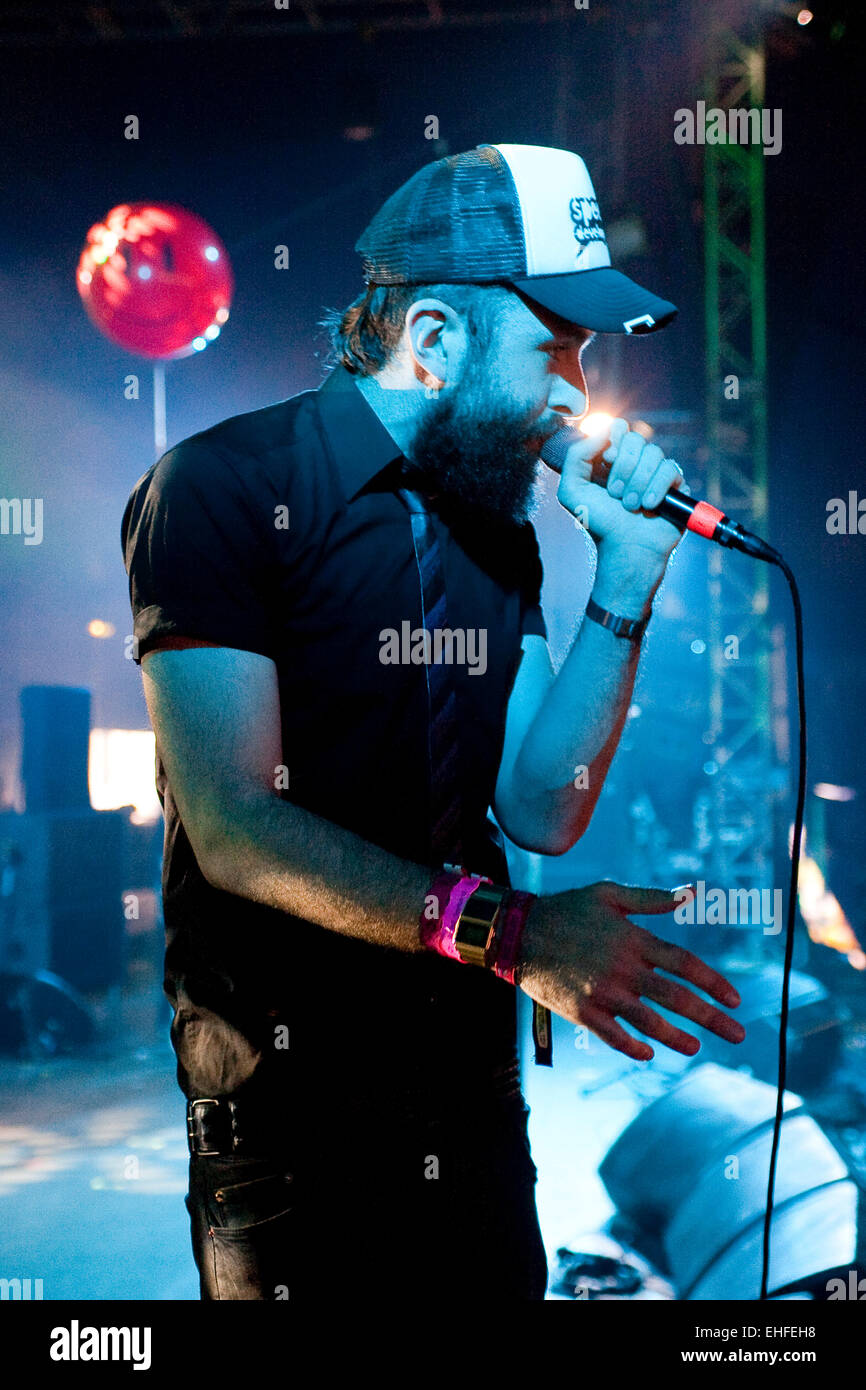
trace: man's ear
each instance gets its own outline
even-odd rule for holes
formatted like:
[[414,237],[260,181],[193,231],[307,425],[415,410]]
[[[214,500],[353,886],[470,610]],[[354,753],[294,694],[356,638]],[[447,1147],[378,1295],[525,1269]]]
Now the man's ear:
[[408,346],[416,378],[425,386],[438,390],[449,380],[453,381],[457,379],[465,345],[465,331],[459,318],[451,307],[439,299],[416,300],[406,313],[406,326]]

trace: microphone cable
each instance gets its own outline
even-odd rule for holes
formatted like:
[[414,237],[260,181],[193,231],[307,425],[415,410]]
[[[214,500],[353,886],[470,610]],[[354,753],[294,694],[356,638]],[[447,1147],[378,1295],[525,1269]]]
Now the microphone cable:
[[790,979],[793,955],[798,894],[799,871],[806,793],[806,726],[803,625],[801,600],[794,574],[782,556],[768,547],[772,553],[766,558],[783,572],[789,586],[795,621],[796,675],[799,730],[797,792],[791,856],[791,868],[784,957],[779,1033],[777,1098],[770,1158],[766,1207],[764,1215],[760,1301],[768,1300],[771,1225],[773,1212],[775,1180],[787,1074],[787,1033]]

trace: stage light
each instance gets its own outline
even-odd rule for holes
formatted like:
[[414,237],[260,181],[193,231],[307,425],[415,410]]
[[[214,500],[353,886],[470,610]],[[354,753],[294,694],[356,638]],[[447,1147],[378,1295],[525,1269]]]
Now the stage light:
[[822,799],[840,802],[846,802],[855,799],[856,793],[854,788],[819,782],[813,788],[814,795]]
[[811,940],[844,954],[854,969],[863,970],[866,965],[866,959],[860,943],[839,901],[827,885],[822,871],[815,859],[805,852],[805,835],[804,831],[804,849],[799,867],[798,884],[798,903]]
[[208,343],[201,336],[220,308],[227,308],[234,284],[227,254],[215,232],[201,218],[180,207],[133,203],[116,206],[103,221],[90,227],[77,269],[77,286],[84,307],[95,327],[114,343],[135,354],[158,361],[188,356]]
[[613,421],[614,417],[606,412],[593,412],[580,421],[579,428],[587,436],[600,434],[609,428]]
[[88,625],[87,631],[93,638],[109,638],[115,635],[116,628],[109,622],[101,620],[92,620]]
[[204,337],[209,341],[213,341],[220,333],[220,327],[216,324],[212,324],[205,330]]
[[701,639],[694,639],[690,645],[690,649],[694,654],[699,655],[703,654],[706,650],[706,642]]
[[88,777],[91,806],[96,810],[107,810],[130,806],[135,808],[131,818],[135,824],[150,823],[157,819],[160,809],[154,778],[155,739],[151,730],[91,729],[89,744]]
[[[119,239],[115,234],[106,232],[104,228],[100,230],[106,233],[100,237],[94,236],[91,258],[95,264],[104,265],[117,250]],[[98,229],[91,229],[94,233]]]
[[801,27],[807,25],[814,17],[813,13],[807,9],[802,9],[797,16],[797,22]]
[[203,351],[207,345],[207,340],[203,337],[197,337],[192,340],[191,346],[196,351]]

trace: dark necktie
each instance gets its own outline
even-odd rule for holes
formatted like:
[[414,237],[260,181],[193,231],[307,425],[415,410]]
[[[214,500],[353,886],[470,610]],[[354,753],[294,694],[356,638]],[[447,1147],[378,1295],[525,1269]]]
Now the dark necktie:
[[[431,794],[431,852],[434,866],[439,867],[448,862],[459,865],[462,857],[461,812],[459,777],[459,748],[456,703],[450,664],[430,660],[425,663],[428,703],[428,754]],[[402,487],[397,493],[410,514],[415,554],[419,575],[422,603],[422,617],[432,655],[435,629],[447,629],[446,595],[440,548],[431,517],[421,493]],[[550,1011],[533,1000],[532,1029],[536,1064],[552,1066],[552,1037]]]
[[[430,660],[425,663],[428,704],[428,757],[431,793],[431,851],[434,867],[440,867],[446,862],[460,864],[463,851],[461,830],[460,757],[456,699],[450,662]],[[397,493],[409,511],[422,600],[422,622],[428,634],[429,650],[432,658],[436,630],[441,632],[448,628],[445,587],[440,546],[429,511],[421,493],[402,487]]]

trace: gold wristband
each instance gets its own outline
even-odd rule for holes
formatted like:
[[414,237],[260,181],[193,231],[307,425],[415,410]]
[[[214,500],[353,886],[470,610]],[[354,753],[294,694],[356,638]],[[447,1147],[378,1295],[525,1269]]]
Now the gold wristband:
[[453,935],[453,943],[464,963],[485,967],[487,954],[493,942],[503,902],[509,891],[505,888],[482,883],[468,899],[457,920]]

